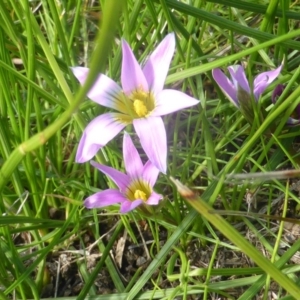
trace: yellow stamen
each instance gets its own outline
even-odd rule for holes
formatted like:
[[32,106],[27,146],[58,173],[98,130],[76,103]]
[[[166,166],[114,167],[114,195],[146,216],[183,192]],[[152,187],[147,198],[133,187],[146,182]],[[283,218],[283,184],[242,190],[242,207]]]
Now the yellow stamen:
[[139,100],[134,100],[133,104],[134,108],[134,109],[136,113],[139,117],[145,117],[147,115],[148,111],[146,106],[143,101]]
[[134,198],[136,199],[140,199],[144,201],[148,200],[147,199],[146,195],[143,191],[139,190],[136,190],[134,193]]

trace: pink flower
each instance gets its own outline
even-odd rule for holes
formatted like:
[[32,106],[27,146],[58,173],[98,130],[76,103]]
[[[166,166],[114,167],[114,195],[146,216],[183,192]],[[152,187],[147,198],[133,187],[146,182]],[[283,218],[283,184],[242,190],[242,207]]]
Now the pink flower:
[[260,96],[271,83],[277,78],[281,71],[283,65],[280,65],[276,70],[264,72],[255,77],[251,90],[243,68],[240,64],[227,67],[231,77],[231,81],[219,68],[213,70],[212,73],[213,77],[223,92],[232,103],[238,108],[246,102],[251,100],[251,95],[252,93],[256,101],[258,100]]
[[[270,84],[277,78],[282,68],[282,64],[276,69],[272,71],[264,72],[255,77],[251,89],[243,68],[240,64],[227,67],[230,74],[231,80],[219,69],[214,69],[212,72],[213,77],[223,92],[227,97],[241,112],[247,121],[252,124],[255,118],[252,98],[253,96],[253,100],[257,101],[268,86]],[[263,112],[259,112],[261,118],[263,118]]]
[[[170,89],[163,89],[164,83],[175,48],[175,35],[172,33],[167,35],[154,51],[142,69],[138,63],[132,51],[126,41],[122,39],[122,51],[123,55],[121,77],[122,88],[116,83],[105,75],[100,74],[94,85],[88,94],[88,97],[99,104],[117,111],[106,113],[97,117],[89,123],[84,131],[77,150],[76,161],[81,163],[90,160],[97,152],[100,148],[104,146],[112,139],[128,124],[133,124],[142,146],[149,159],[161,172],[166,173],[167,144],[165,128],[161,116],[198,104],[199,101],[181,92]],[[73,67],[73,72],[82,85],[85,82],[89,69],[81,67]]]
[[157,205],[162,198],[162,195],[158,194],[153,191],[153,187],[157,179],[159,171],[149,160],[144,166],[143,164],[137,150],[134,145],[129,135],[125,131],[123,142],[123,157],[125,166],[126,174],[107,166],[99,164],[93,161],[90,163],[95,167],[112,179],[118,187],[118,190],[114,189],[109,189],[93,194],[84,201],[84,205],[88,208],[99,208],[111,205],[117,203],[121,203],[120,213],[125,213],[130,211],[142,204],[153,205]]

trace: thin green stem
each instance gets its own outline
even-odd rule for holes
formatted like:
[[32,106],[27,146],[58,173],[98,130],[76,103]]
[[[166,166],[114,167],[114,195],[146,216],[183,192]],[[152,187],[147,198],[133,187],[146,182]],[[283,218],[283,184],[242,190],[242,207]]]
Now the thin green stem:
[[209,212],[213,209],[209,205],[189,189],[178,181],[173,179],[173,181],[182,197],[200,214],[212,224],[225,236],[237,246],[260,267],[284,288],[293,296],[297,299],[300,294],[300,287],[298,286],[290,279],[285,275],[275,266],[271,263],[251,244],[232,226],[221,216],[216,214],[212,214]]
[[[113,32],[117,22],[119,21],[119,16],[118,11],[120,11],[122,7],[117,0],[107,1],[103,9],[103,20],[101,34],[99,33],[97,40],[97,45],[91,60],[91,68],[84,86],[80,89],[73,102],[72,99],[73,97],[67,85],[62,86],[68,99],[69,99],[70,105],[64,113],[53,123],[44,130],[23,143],[13,150],[9,158],[4,163],[0,171],[0,190],[1,192],[10,176],[26,154],[36,149],[47,142],[49,138],[53,136],[70,118],[77,109],[79,105],[86,95],[98,75],[104,68],[106,60],[108,56],[110,47],[114,36]],[[62,76],[62,73],[57,73],[58,80],[66,81]],[[36,21],[33,19],[33,26],[36,27]]]

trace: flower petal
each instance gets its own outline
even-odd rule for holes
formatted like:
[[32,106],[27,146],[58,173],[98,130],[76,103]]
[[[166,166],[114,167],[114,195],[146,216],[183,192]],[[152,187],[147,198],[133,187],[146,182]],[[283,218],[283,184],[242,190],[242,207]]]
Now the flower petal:
[[158,174],[159,176],[159,170],[150,162],[152,161],[147,161],[143,168],[142,175],[141,177],[148,183],[149,183],[152,188],[155,184],[157,180]]
[[165,89],[158,94],[156,98],[156,106],[150,115],[155,117],[165,115],[191,106],[199,104],[199,101],[189,96],[184,93],[174,90],[170,89]]
[[151,205],[157,205],[159,202],[163,197],[162,195],[158,194],[157,193],[153,191],[152,193],[146,202],[146,204]]
[[254,94],[257,100],[260,96],[268,86],[270,84],[277,78],[280,73],[283,66],[283,64],[282,63],[279,67],[274,70],[265,72],[262,73],[257,76],[254,81]]
[[146,118],[142,118],[133,120],[133,124],[139,138],[142,146],[149,159],[161,172],[165,174],[167,168],[166,164],[167,154],[167,148],[166,133],[163,121],[160,117],[150,117]]
[[141,200],[136,200],[132,202],[131,201],[127,201],[123,203],[122,204],[120,210],[121,213],[126,213],[134,209],[138,206],[142,204],[144,202]]
[[89,72],[89,68],[83,67],[72,67],[69,69],[71,69],[74,75],[80,83],[82,86],[86,80],[87,77]]
[[120,192],[114,189],[109,189],[96,193],[85,199],[84,204],[85,207],[90,209],[95,208],[99,208],[111,205],[118,203],[123,203],[127,200],[126,199]]
[[175,37],[174,33],[168,34],[156,48],[150,56],[148,60],[143,69],[144,74],[147,80],[150,89],[155,94],[159,92],[163,89],[164,83],[167,75],[171,60],[175,50]]
[[300,120],[294,119],[296,118],[289,117],[286,123],[286,124],[291,125],[296,125],[300,123]]
[[143,72],[132,51],[127,43],[123,38],[122,43],[122,51],[123,55],[122,62],[121,79],[123,90],[126,95],[130,95],[133,90],[141,89],[146,92],[149,91],[147,82]]
[[237,92],[235,87],[233,84],[225,75],[221,70],[222,69],[217,68],[212,70],[212,74],[214,79],[217,83],[223,92],[232,103],[233,104],[237,107],[239,107],[237,97]]
[[237,91],[239,85],[244,91],[246,91],[249,95],[250,93],[250,89],[248,81],[245,74],[244,68],[240,65],[234,65],[228,67],[228,70],[230,74],[234,85]]
[[143,169],[143,164],[142,162],[139,154],[133,143],[129,134],[125,132],[124,134],[123,143],[123,156],[126,173],[133,179],[141,177],[141,176]]
[[97,153],[100,148],[104,146],[120,132],[127,124],[126,122],[119,120],[123,115],[116,113],[107,113],[99,116],[92,120],[87,126],[84,131],[78,146],[76,157],[76,162],[81,163],[85,162],[89,160]]
[[[87,94],[87,97],[99,104],[106,107],[115,109],[121,112],[126,113],[126,107],[122,98],[122,89],[111,79],[105,75],[100,74],[96,80],[94,84]],[[80,67],[73,67],[71,69],[78,80],[83,85],[87,77],[89,70],[88,68]]]
[[281,95],[283,92],[285,88],[285,85],[281,84],[279,84],[274,88],[271,98],[273,103],[275,104],[277,100]]
[[111,167],[104,165],[98,163],[94,161],[91,161],[91,165],[95,167],[103,173],[113,180],[115,184],[119,187],[120,191],[125,193],[125,192],[129,185],[131,181],[129,176]]
[[289,117],[286,123],[289,125],[298,125],[300,122],[300,105],[298,104],[295,109],[292,115],[292,117]]

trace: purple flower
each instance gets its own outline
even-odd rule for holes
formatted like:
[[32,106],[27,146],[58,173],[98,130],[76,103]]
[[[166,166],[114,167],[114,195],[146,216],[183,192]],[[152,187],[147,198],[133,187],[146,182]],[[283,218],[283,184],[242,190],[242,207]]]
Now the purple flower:
[[[89,123],[84,131],[77,150],[76,161],[81,163],[90,160],[97,152],[100,148],[104,146],[112,139],[128,124],[133,124],[142,146],[149,159],[161,172],[166,173],[166,164],[167,150],[166,131],[161,116],[174,112],[178,110],[198,104],[199,101],[179,91],[168,89],[163,90],[164,83],[175,48],[175,35],[172,33],[167,35],[154,51],[142,69],[138,63],[132,51],[126,41],[122,39],[122,50],[123,56],[122,63],[121,78],[122,88],[116,83],[105,75],[100,74],[87,96],[92,100],[103,106],[117,110],[118,112],[114,112],[106,113],[97,117]],[[72,71],[82,85],[85,82],[89,69],[81,67],[73,67]]]
[[274,105],[283,92],[285,88],[285,85],[281,84],[278,84],[273,91],[271,99]]
[[109,189],[93,194],[84,201],[84,205],[88,208],[98,208],[111,205],[117,203],[121,203],[120,213],[125,213],[130,211],[142,204],[153,205],[157,205],[162,198],[162,195],[158,194],[153,191],[153,187],[157,179],[159,171],[149,160],[144,166],[143,164],[137,150],[134,145],[129,135],[125,131],[123,142],[123,156],[126,174],[107,166],[99,164],[93,161],[90,163],[95,167],[108,176],[118,186],[118,190],[114,189]]
[[276,70],[264,72],[255,77],[251,90],[243,68],[241,65],[235,65],[227,67],[231,77],[231,81],[219,68],[213,70],[212,73],[213,77],[223,92],[228,98],[237,108],[241,108],[242,105],[252,105],[246,102],[251,101],[251,95],[253,94],[255,100],[257,101],[262,93],[263,93],[268,86],[270,84],[277,78],[280,73],[282,68],[282,63]]

